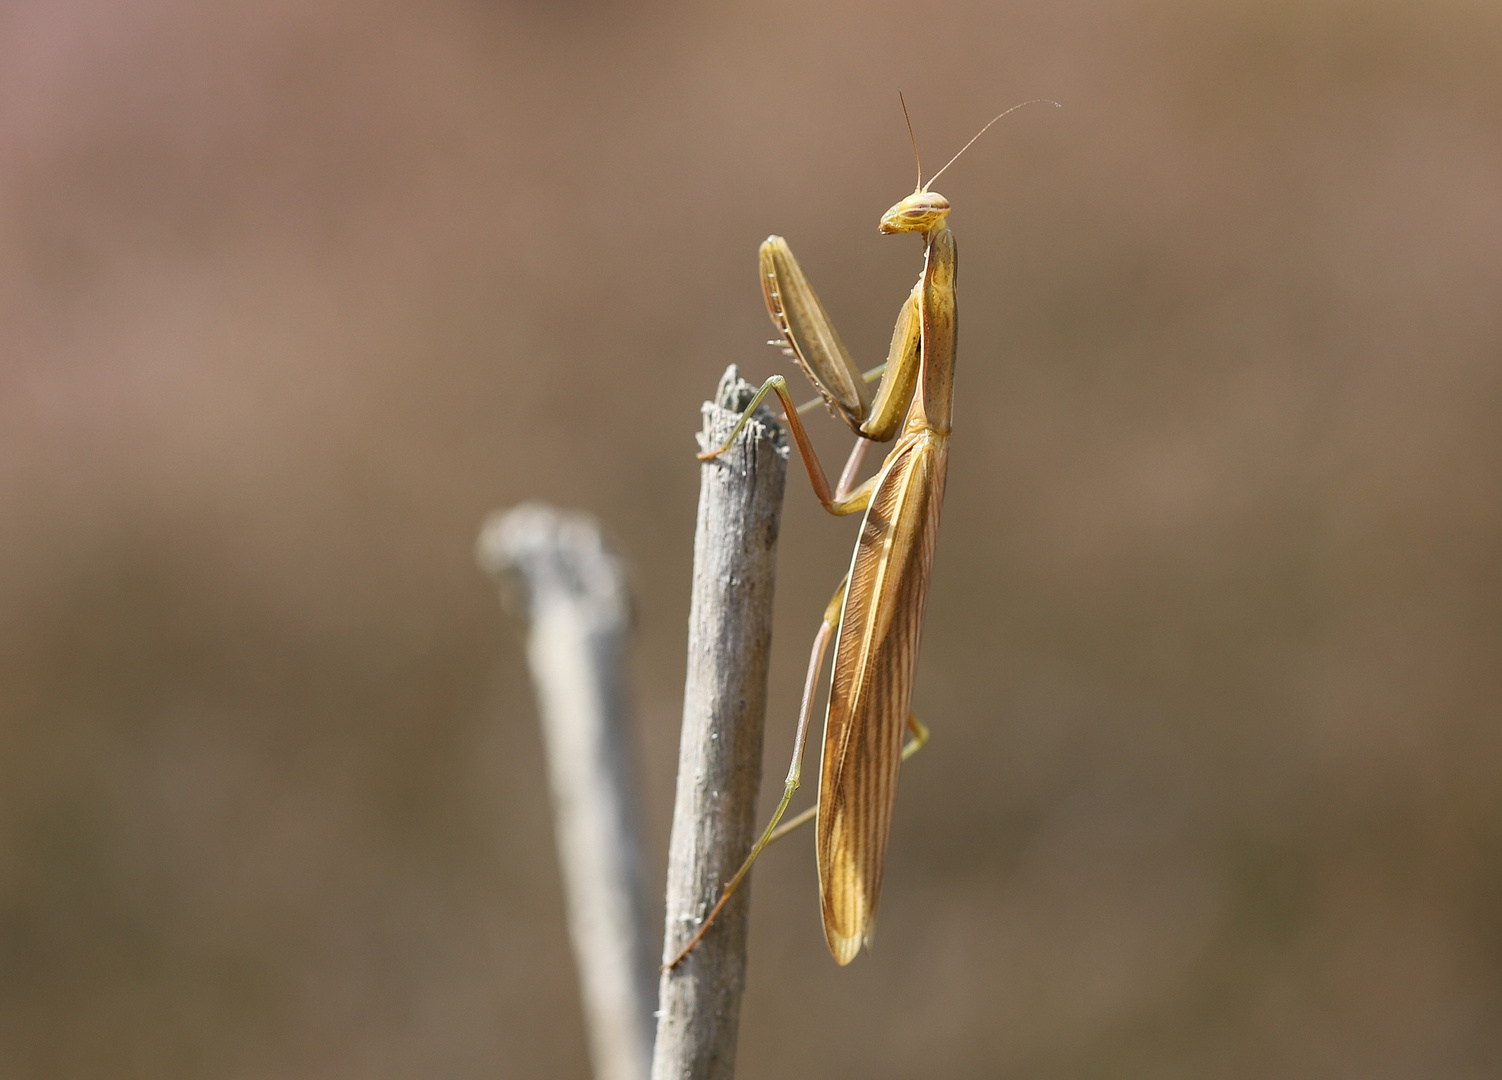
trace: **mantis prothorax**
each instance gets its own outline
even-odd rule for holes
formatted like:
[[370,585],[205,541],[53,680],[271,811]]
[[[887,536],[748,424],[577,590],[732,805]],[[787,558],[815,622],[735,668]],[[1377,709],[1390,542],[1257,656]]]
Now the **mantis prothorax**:
[[[784,794],[771,821],[694,936],[667,966],[674,967],[696,946],[766,845],[799,822],[777,829],[797,786],[819,673],[831,639],[835,642],[818,793],[816,846],[823,926],[828,947],[837,963],[846,965],[873,936],[900,762],[925,742],[928,732],[909,712],[922,620],[946,476],[956,342],[956,245],[947,221],[951,203],[929,187],[984,131],[1025,102],[994,117],[925,185],[920,162],[916,190],[890,208],[878,223],[881,233],[919,233],[925,244],[924,270],[899,312],[879,387],[873,396],[785,240],[772,235],[760,247],[761,280],[768,309],[786,347],[832,411],[860,437],[836,487],[832,490],[783,377],[774,375],[760,388],[726,443],[699,455],[705,461],[723,452],[768,392],[779,397],[817,498],[832,515],[866,513],[848,573],[832,598],[814,642]],[[858,486],[853,483],[866,446],[897,439],[877,474]],[[914,736],[904,749],[904,729]]]

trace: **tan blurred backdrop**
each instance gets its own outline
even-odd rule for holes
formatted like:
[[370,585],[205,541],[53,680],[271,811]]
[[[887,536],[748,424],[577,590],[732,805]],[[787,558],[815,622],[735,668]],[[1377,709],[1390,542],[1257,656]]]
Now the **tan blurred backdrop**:
[[[824,953],[809,839],[791,840],[757,869],[742,1077],[1486,1077],[1502,1069],[1502,12],[1483,2],[848,4],[244,2],[16,0],[0,9],[0,1075],[8,1078],[585,1077],[587,1065],[520,636],[470,555],[484,513],[534,496],[599,514],[634,567],[636,731],[653,878],[665,851],[683,661],[699,405],[729,361],[756,379],[780,369],[755,280],[755,245],[773,230],[789,237],[855,352],[874,364],[921,258],[915,240],[878,236],[876,217],[912,184],[900,86],[932,169],[1003,106],[1044,95],[1067,106],[1010,116],[943,179],[963,257],[957,432],[916,702],[935,740],[904,772],[876,950],[842,970]],[[807,643],[855,532],[820,513],[795,470],[783,529],[767,775],[781,774]]]

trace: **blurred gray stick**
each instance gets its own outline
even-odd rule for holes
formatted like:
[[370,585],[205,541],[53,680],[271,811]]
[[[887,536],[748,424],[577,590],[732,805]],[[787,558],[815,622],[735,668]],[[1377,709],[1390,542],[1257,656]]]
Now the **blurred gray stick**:
[[546,752],[570,935],[576,960],[596,1080],[644,1080],[649,1068],[652,1031],[652,994],[655,971],[635,819],[629,755],[626,741],[623,666],[628,604],[622,565],[604,544],[598,524],[589,515],[564,513],[537,503],[490,515],[477,541],[477,561],[504,587],[514,581],[522,584],[529,622],[527,654],[537,696]]
[[[760,778],[776,550],[788,454],[779,424],[760,410],[725,454],[702,465],[695,545],[684,707],[667,883],[664,964],[684,946],[748,853],[754,839],[756,799]],[[651,1080],[729,1080],[733,1077],[740,1006],[745,980],[749,891],[744,884],[720,915],[714,928],[679,966],[660,975],[658,1023]],[[755,391],[731,366],[721,380],[714,403],[705,403],[701,447],[720,446]]]

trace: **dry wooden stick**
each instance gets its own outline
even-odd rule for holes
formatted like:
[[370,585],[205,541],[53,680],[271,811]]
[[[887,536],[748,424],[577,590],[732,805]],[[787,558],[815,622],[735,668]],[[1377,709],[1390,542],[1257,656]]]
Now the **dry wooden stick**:
[[634,811],[631,759],[625,739],[626,714],[623,667],[628,605],[622,565],[604,544],[598,524],[589,515],[564,513],[538,503],[491,515],[477,542],[477,560],[504,586],[520,583],[530,619],[527,651],[542,722],[570,932],[578,970],[596,1080],[645,1080],[650,1062],[654,965]]
[[[687,671],[675,807],[669,853],[663,962],[677,955],[751,849],[756,826],[755,807],[760,777],[776,551],[788,453],[779,424],[763,411],[744,427],[729,451],[702,466],[694,560]],[[749,891],[744,886],[731,900],[706,938],[679,966],[661,974],[657,1033],[651,1080],[729,1080],[733,1077],[740,1006],[745,980]],[[755,392],[731,366],[722,378],[714,403],[705,403],[702,449],[722,445]]]

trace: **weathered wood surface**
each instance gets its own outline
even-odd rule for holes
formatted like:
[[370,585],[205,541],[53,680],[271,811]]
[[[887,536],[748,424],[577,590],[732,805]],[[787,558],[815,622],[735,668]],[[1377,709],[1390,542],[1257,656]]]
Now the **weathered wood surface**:
[[[667,886],[664,964],[683,947],[750,850],[756,830],[756,800],[760,777],[776,551],[788,454],[780,426],[770,414],[759,411],[724,455],[703,464],[695,544],[685,695]],[[658,1023],[651,1080],[729,1080],[733,1076],[741,999],[745,983],[749,882],[743,884],[700,945],[676,968],[660,975]],[[702,447],[721,445],[755,390],[730,367],[722,380],[714,403],[705,403]]]
[[477,543],[477,560],[506,589],[518,584],[526,604],[529,625],[527,655],[536,691],[545,745],[570,936],[576,960],[594,1075],[599,1080],[645,1080],[650,1065],[656,968],[636,822],[631,753],[627,744],[624,663],[629,607],[622,565],[606,546],[594,518],[533,503],[490,516]]

